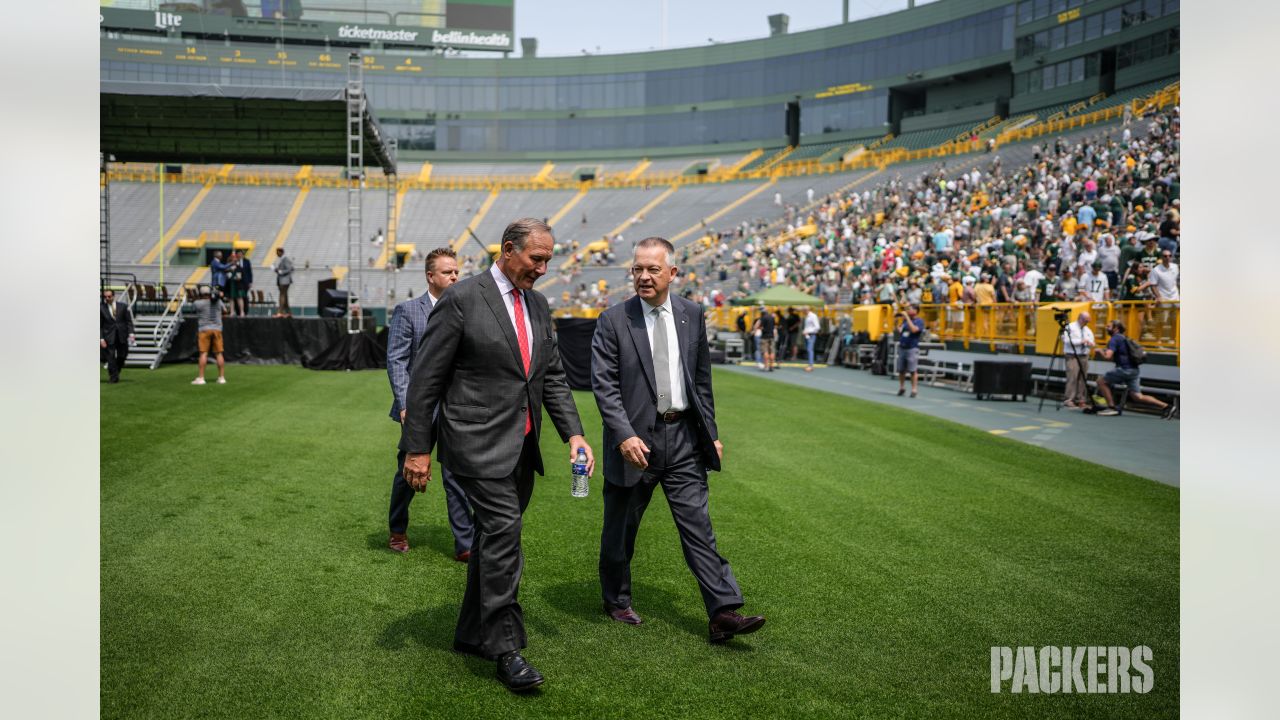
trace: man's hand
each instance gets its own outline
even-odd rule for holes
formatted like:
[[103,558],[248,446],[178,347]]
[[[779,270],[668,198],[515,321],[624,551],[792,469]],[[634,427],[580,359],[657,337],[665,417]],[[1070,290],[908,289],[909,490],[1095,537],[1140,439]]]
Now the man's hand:
[[104,349],[107,348],[107,343],[105,339],[100,339],[100,348]]
[[717,438],[713,443],[718,456],[718,459],[723,460],[723,444]]
[[400,423],[403,424],[405,420],[407,410],[403,408],[402,409],[400,415]]
[[430,479],[431,458],[429,453],[408,453],[404,462],[403,474],[406,481],[416,492],[424,492]]
[[592,449],[583,436],[579,435],[574,435],[569,438],[570,451],[570,459],[571,463],[576,461],[577,455],[580,448],[585,451],[587,458],[587,472],[589,477],[593,475],[594,469],[594,458]]
[[646,469],[648,465],[646,455],[650,452],[650,448],[637,436],[633,436],[622,442],[619,446],[623,459],[630,464],[635,467],[642,470]]

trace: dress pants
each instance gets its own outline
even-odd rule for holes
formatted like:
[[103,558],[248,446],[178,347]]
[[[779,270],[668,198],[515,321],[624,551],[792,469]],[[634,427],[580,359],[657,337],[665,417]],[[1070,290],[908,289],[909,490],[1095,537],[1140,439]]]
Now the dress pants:
[[607,607],[619,609],[632,606],[630,566],[639,525],[656,486],[661,485],[671,510],[686,562],[698,583],[708,618],[723,610],[735,610],[743,605],[742,594],[728,562],[718,552],[709,515],[707,473],[698,452],[698,438],[688,420],[668,424],[659,419],[655,425],[648,460],[649,464],[640,481],[630,488],[609,482],[604,483],[604,517],[599,565],[603,602]]
[[511,474],[501,478],[476,478],[455,476],[474,508],[475,533],[468,565],[466,587],[455,632],[455,642],[477,647],[485,657],[495,659],[507,653],[527,647],[522,610],[518,602],[518,592],[523,566],[521,543],[522,515],[529,502],[534,486],[533,459],[537,450],[537,437],[531,432],[526,435],[520,458]]
[[1066,376],[1065,400],[1086,407],[1093,405],[1088,390],[1087,375],[1089,361],[1086,356],[1068,354],[1064,355]]
[[125,363],[129,350],[129,344],[117,342],[108,344],[107,348],[101,349],[100,355],[108,367],[109,380],[112,382],[117,382],[119,378],[121,370]]
[[[440,467],[450,525],[454,540],[454,551],[456,555],[472,547],[474,529],[470,507],[463,491],[450,471],[442,465]],[[389,515],[389,531],[395,533],[406,533],[409,521],[409,506],[416,493],[404,478],[403,471],[406,455],[405,451],[399,451],[397,459],[397,470],[393,479]]]

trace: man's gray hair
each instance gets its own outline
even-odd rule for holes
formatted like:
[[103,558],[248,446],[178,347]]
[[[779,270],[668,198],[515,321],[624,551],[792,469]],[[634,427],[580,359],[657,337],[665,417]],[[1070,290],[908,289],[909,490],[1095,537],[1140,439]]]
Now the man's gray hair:
[[673,244],[665,238],[654,236],[641,239],[635,246],[635,250],[638,251],[642,248],[660,247],[666,252],[668,265],[673,265],[675,257]]
[[522,251],[530,234],[537,232],[542,232],[552,236],[552,230],[550,226],[539,219],[527,217],[514,221],[507,226],[503,233],[500,245],[504,247],[507,242],[513,243],[515,251]]

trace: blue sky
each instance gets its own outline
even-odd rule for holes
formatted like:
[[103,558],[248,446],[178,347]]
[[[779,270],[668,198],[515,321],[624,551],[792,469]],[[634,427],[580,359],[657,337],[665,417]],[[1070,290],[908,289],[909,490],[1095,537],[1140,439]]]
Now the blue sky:
[[[661,0],[515,0],[517,37],[538,37],[540,56],[580,55],[581,51],[611,53],[657,49],[661,47]],[[768,32],[767,16],[778,13],[790,15],[790,31],[797,31],[839,24],[842,16],[842,0],[805,1],[791,0],[667,0],[666,48],[708,44],[706,40],[729,41],[766,37]],[[907,0],[850,0],[850,19],[873,16],[907,8]]]

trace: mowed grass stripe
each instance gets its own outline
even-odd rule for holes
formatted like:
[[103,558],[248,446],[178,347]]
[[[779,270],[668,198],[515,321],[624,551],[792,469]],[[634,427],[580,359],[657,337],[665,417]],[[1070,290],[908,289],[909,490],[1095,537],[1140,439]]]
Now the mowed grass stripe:
[[[512,697],[492,679],[492,665],[448,650],[466,568],[455,562],[438,481],[413,503],[410,554],[399,557],[382,548],[398,426],[387,418],[389,391],[384,372],[319,373],[293,367],[231,366],[227,386],[191,387],[191,366],[126,373],[122,384],[102,388],[102,707],[104,717],[764,717],[908,716],[981,717],[1160,717],[1176,713],[1178,676],[1178,491],[1173,488],[897,408],[727,373],[715,374],[719,424],[726,447],[726,472],[711,475],[711,510],[720,549],[732,564],[751,610],[770,617],[763,631],[718,648],[705,643],[705,616],[661,492],[648,509],[633,568],[636,607],[646,624],[625,628],[602,616],[596,575],[603,479],[597,474],[585,501],[568,496],[567,449],[553,437],[543,438],[549,476],[539,479],[525,523],[526,568],[521,595],[530,637],[528,656],[550,679],[538,697]],[[1150,645],[1155,653],[1156,690],[1142,696],[992,695],[989,690],[990,645]],[[600,443],[600,422],[589,392],[575,394],[590,441]]]

